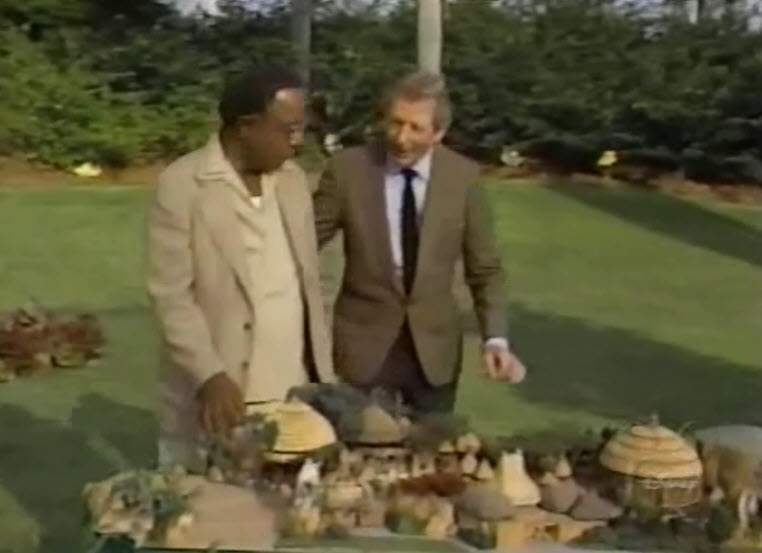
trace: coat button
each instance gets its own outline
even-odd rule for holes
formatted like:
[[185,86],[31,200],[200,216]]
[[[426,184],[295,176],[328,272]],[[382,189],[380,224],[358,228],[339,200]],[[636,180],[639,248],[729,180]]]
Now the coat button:
[[241,364],[242,371],[243,370],[248,370],[249,368],[249,362],[247,361],[243,361]]
[[243,329],[247,331],[248,331],[252,330],[252,326],[251,322],[245,322],[243,325]]

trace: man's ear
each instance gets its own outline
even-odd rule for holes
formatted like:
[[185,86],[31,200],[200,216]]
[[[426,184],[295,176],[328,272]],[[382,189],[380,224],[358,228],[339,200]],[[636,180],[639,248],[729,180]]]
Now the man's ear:
[[239,116],[236,123],[243,125],[251,125],[260,122],[262,118],[262,114],[254,113]]
[[438,130],[435,135],[434,140],[435,144],[440,144],[443,138],[446,133],[446,129],[442,129],[444,130]]
[[236,122],[239,129],[239,132],[244,133],[254,128],[262,122],[263,116],[262,114],[248,114],[239,117]]

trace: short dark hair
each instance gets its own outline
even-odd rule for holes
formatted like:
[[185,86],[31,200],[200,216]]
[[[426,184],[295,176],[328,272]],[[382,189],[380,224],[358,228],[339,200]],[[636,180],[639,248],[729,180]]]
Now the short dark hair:
[[264,113],[278,92],[285,89],[300,89],[304,86],[300,77],[294,72],[282,66],[254,66],[228,80],[225,84],[218,108],[220,117],[225,125],[235,123],[238,118],[245,115],[258,114]]

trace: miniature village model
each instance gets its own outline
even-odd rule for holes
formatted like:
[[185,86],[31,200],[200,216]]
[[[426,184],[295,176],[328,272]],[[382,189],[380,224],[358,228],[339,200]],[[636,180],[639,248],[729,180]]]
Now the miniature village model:
[[431,415],[412,419],[401,404],[378,396],[369,398],[343,385],[325,384],[294,389],[288,400],[252,409],[245,422],[226,440],[207,443],[196,476],[179,467],[160,471],[124,473],[85,488],[85,501],[95,534],[130,536],[138,547],[145,545],[194,549],[264,550],[275,547],[280,540],[298,538],[316,543],[325,537],[350,539],[363,531],[382,528],[392,533],[465,543],[477,549],[507,551],[538,541],[648,549],[707,551],[722,547],[762,548],[762,521],[758,509],[760,497],[759,458],[727,445],[698,443],[661,425],[657,419],[578,440],[532,446],[530,439],[518,447],[507,440],[478,436],[457,416]]

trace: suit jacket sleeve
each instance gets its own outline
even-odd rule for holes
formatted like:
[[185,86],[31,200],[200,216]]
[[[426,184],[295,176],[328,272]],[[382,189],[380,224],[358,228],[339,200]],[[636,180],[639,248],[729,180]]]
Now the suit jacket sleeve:
[[463,254],[465,279],[471,291],[474,307],[483,339],[495,337],[507,337],[507,317],[505,301],[505,279],[499,252],[495,240],[491,214],[480,185],[474,182],[467,191]]
[[342,201],[335,170],[336,160],[332,159],[323,173],[313,197],[314,213],[318,248],[322,246],[333,238],[342,224]]
[[226,369],[213,346],[210,332],[201,310],[195,302],[192,289],[194,279],[191,247],[190,224],[190,203],[189,194],[178,186],[184,183],[172,182],[168,177],[160,177],[149,209],[147,254],[148,260],[148,291],[157,316],[162,335],[171,360],[175,365],[189,373],[198,387],[215,374]]

